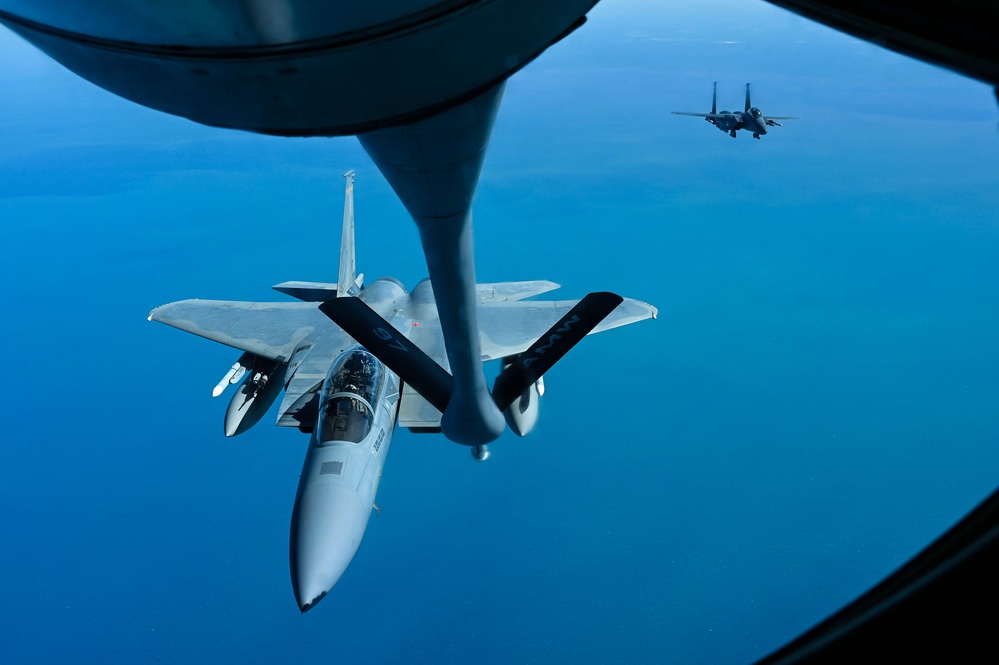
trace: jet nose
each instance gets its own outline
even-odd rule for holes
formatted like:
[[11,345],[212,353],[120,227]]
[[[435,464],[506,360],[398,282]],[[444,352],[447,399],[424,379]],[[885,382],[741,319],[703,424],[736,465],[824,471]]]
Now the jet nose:
[[756,133],[763,135],[767,134],[767,124],[763,118],[756,118],[755,121],[757,126]]
[[364,503],[357,492],[333,485],[321,485],[305,488],[297,500],[293,511],[290,544],[290,563],[293,589],[298,606],[303,613],[315,606],[339,580],[359,547],[370,513],[370,502]]

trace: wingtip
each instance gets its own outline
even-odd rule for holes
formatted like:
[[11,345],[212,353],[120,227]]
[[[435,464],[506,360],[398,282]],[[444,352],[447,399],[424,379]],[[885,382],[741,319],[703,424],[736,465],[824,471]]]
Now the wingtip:
[[627,299],[632,301],[642,307],[646,309],[650,314],[652,319],[655,320],[658,318],[658,308],[650,303],[641,300],[633,299]]
[[150,321],[159,320],[157,317],[157,312],[168,305],[161,305],[156,307],[155,307],[150,310],[147,316],[147,321],[152,322]]

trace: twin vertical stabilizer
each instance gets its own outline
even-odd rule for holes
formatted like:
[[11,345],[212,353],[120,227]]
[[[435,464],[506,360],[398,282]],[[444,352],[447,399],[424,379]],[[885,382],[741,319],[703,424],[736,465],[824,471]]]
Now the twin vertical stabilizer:
[[352,169],[344,174],[346,182],[340,253],[339,273],[337,287],[337,297],[356,296],[360,291],[360,280],[356,276],[355,248],[354,235],[354,217],[353,194],[354,170]]

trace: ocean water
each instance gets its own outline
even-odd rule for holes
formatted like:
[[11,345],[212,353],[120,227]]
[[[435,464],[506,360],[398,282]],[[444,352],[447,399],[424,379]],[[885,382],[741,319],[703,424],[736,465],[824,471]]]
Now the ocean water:
[[[660,318],[588,338],[548,374],[539,427],[525,440],[507,434],[484,465],[441,437],[396,433],[365,540],[346,574],[316,610],[298,613],[287,572],[290,513],[308,437],[265,422],[234,440],[221,433],[226,401],[209,393],[239,353],[145,320],[151,307],[182,298],[282,299],[268,287],[284,280],[335,280],[344,171],[356,169],[357,263],[369,280],[391,274],[411,287],[426,275],[415,227],[355,139],[280,139],[207,128],[131,104],[74,76],[6,31],[0,31],[0,327],[7,379],[0,390],[0,663],[80,662],[751,663],[827,616],[915,554],[994,489],[999,478],[999,261],[999,110],[988,86],[826,29],[763,2],[727,0],[686,7],[603,0],[582,28],[509,80],[475,201],[477,264],[480,281],[550,279],[562,285],[558,298],[608,289],[656,304]],[[714,80],[721,108],[741,108],[746,81],[764,114],[798,116],[756,142],[742,132],[735,141],[697,118],[672,116],[670,110],[707,112]]]

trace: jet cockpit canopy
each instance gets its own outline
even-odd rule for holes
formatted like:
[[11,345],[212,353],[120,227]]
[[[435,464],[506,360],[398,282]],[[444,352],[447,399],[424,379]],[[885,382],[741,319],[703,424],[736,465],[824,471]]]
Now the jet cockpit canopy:
[[377,403],[385,380],[385,372],[382,364],[371,354],[358,345],[344,352],[332,365],[322,391],[317,427],[319,444],[325,444],[340,441],[361,443],[370,432],[374,421],[373,405]]

